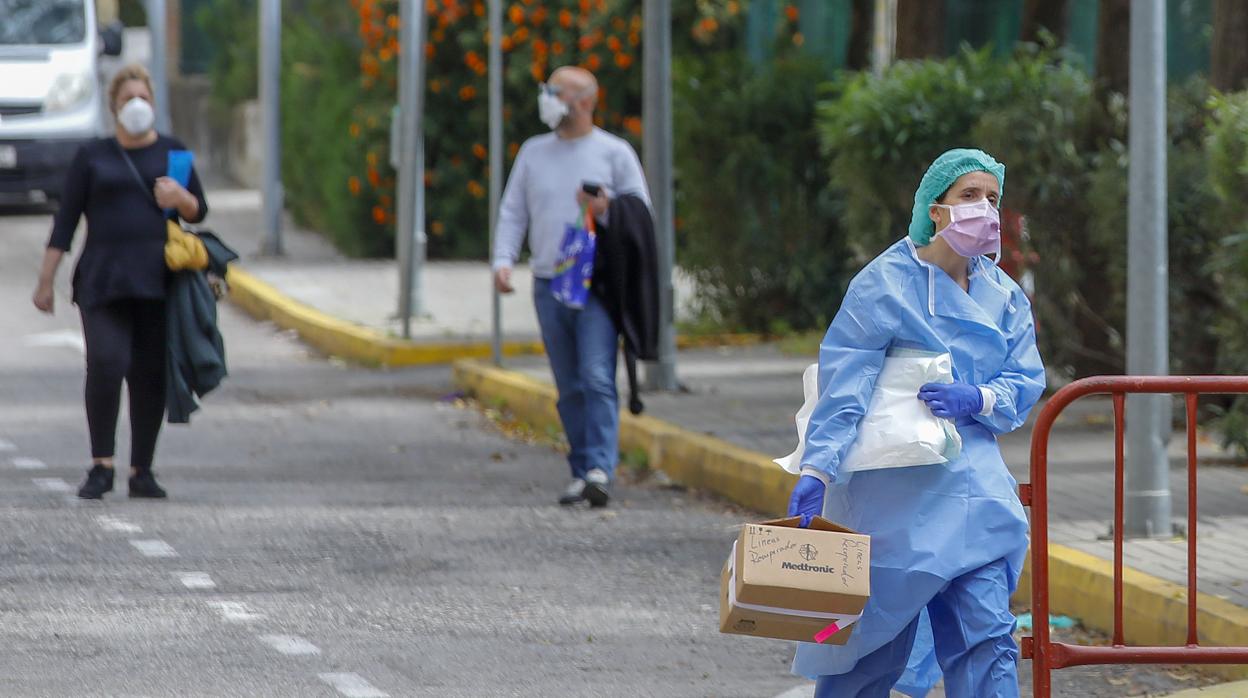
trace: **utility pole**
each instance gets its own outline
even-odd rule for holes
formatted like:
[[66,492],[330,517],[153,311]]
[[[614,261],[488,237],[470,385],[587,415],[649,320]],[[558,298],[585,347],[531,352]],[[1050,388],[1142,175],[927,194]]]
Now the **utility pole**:
[[169,97],[167,17],[165,0],[146,0],[146,11],[151,53],[150,62],[151,67],[150,72],[155,94],[156,128],[161,133],[169,133],[171,128]]
[[[1128,265],[1127,373],[1134,375],[1168,375],[1168,294],[1166,118],[1166,0],[1136,0],[1130,11]],[[1140,395],[1128,397],[1125,534],[1142,537],[1169,537],[1172,533],[1169,469],[1166,447],[1171,432],[1169,395]]]
[[892,62],[896,51],[897,11],[897,0],[875,0],[875,9],[872,54],[872,72],[877,77],[881,76]]
[[643,7],[644,25],[643,72],[643,157],[656,223],[660,309],[659,361],[646,364],[646,384],[650,389],[677,390],[673,275],[675,260],[672,162],[673,158],[671,66],[671,0],[645,0]]
[[411,338],[411,318],[423,314],[422,275],[425,257],[426,234],[424,228],[424,171],[423,134],[425,7],[422,0],[402,0],[400,12],[399,131],[399,172],[396,195],[398,206],[396,234],[400,271],[399,313],[404,338]]
[[265,229],[264,254],[278,256],[284,255],[282,229],[282,212],[284,208],[284,192],[281,173],[280,86],[281,56],[281,0],[259,0],[259,16],[260,43],[259,89],[264,152],[262,180],[263,216]]

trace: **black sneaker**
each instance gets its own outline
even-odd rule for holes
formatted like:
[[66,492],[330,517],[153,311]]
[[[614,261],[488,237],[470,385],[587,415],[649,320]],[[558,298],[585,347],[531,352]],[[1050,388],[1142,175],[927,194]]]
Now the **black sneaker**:
[[166,491],[159,486],[150,471],[145,471],[129,478],[129,496],[132,498],[147,498],[162,499],[167,497]]
[[99,465],[94,465],[88,472],[87,479],[78,491],[78,497],[85,499],[101,499],[103,494],[113,490],[114,478],[114,469]]
[[610,497],[609,492],[609,478],[605,471],[596,468],[589,471],[586,475],[586,484],[584,490],[584,496],[593,508],[603,507],[607,505]]

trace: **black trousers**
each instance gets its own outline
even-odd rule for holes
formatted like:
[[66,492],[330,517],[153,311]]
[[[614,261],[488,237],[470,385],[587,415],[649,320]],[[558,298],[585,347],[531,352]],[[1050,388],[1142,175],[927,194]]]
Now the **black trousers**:
[[132,437],[131,466],[141,471],[150,470],[166,406],[166,357],[167,347],[165,302],[161,300],[123,299],[105,305],[81,310],[86,356],[85,402],[93,458],[109,458],[115,456],[115,436],[120,406],[122,380],[128,387]]

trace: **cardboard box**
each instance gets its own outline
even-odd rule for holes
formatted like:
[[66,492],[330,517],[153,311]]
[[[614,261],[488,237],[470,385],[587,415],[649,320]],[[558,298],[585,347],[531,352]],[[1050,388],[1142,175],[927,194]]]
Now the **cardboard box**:
[[842,645],[847,642],[869,596],[870,538],[819,517],[813,519],[809,528],[799,528],[800,518],[794,517],[743,526],[721,575],[720,632],[780,639]]

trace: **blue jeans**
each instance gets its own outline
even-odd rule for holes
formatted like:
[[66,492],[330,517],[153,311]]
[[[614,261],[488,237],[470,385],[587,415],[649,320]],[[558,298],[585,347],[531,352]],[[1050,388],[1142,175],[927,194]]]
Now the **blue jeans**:
[[618,332],[606,309],[592,293],[585,307],[579,310],[566,307],[552,296],[550,279],[535,278],[534,283],[534,300],[542,337],[558,391],[557,409],[570,446],[569,463],[573,477],[583,479],[590,469],[600,468],[613,478],[618,460],[618,440],[619,412],[616,379]]

